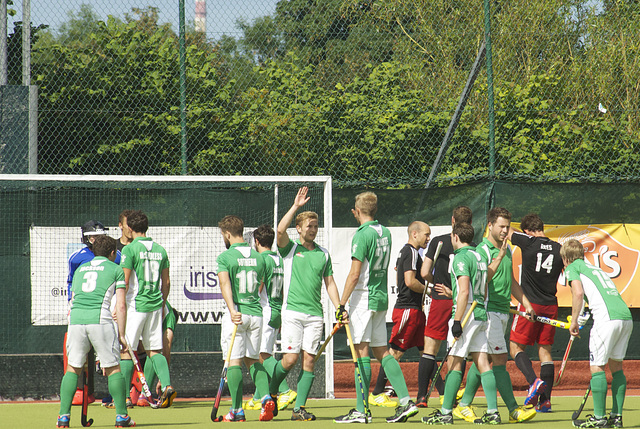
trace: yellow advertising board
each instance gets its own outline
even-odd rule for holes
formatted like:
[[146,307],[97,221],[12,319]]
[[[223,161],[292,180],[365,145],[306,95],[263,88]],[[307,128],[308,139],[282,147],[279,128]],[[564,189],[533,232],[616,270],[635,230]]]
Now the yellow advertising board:
[[[640,258],[640,224],[608,224],[606,225],[576,225],[572,226],[560,225],[545,225],[545,235],[561,244],[570,239],[577,239],[582,243],[585,249],[585,260],[590,263],[602,269],[612,280],[623,298],[629,307],[640,307],[640,276],[638,269]],[[571,307],[571,291],[565,284],[564,273],[559,277],[557,297],[559,306]],[[521,279],[521,250],[514,246],[513,259],[513,268],[516,279]],[[512,223],[512,228],[519,231],[519,223]]]

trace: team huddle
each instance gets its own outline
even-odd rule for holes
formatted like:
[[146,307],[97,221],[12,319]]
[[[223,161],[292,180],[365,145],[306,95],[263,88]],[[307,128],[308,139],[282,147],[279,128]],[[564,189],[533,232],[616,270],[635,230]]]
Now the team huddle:
[[[405,422],[427,406],[431,391],[436,387],[442,399],[440,408],[421,420],[427,424],[453,424],[454,417],[478,424],[501,424],[497,403],[498,391],[509,411],[509,422],[524,422],[550,410],[555,374],[551,353],[556,327],[538,320],[558,318],[556,284],[563,269],[572,293],[572,314],[569,330],[574,337],[589,317],[583,306],[587,302],[593,319],[589,343],[594,413],[585,420],[572,420],[575,427],[622,427],[622,410],[627,385],[622,366],[632,328],[631,313],[607,275],[584,260],[584,250],[580,242],[571,238],[562,245],[544,236],[544,223],[534,213],[521,219],[521,232],[511,230],[511,215],[505,208],[493,208],[487,215],[487,236],[476,246],[470,208],[462,206],[453,210],[452,233],[433,238],[428,224],[417,221],[408,226],[408,240],[396,262],[398,294],[392,317],[394,324],[390,339],[385,326],[388,301],[387,277],[391,255],[391,233],[375,219],[378,197],[372,192],[357,194],[352,212],[359,225],[351,244],[351,266],[341,295],[336,284],[329,252],[315,242],[319,226],[316,212],[298,212],[309,200],[307,187],[301,187],[288,211],[279,222],[276,232],[266,224],[253,231],[254,247],[244,240],[244,222],[236,216],[225,216],[218,224],[227,249],[217,257],[219,282],[228,313],[222,319],[221,346],[225,360],[225,374],[231,397],[231,409],[223,416],[216,416],[223,382],[211,415],[214,420],[238,422],[246,420],[244,409],[260,409],[259,421],[270,421],[282,410],[293,404],[292,421],[307,421],[317,419],[305,406],[315,377],[314,367],[323,336],[323,310],[321,295],[323,284],[334,308],[338,326],[345,326],[355,366],[356,407],[333,421],[337,423],[367,423],[373,420],[370,406],[396,407],[387,423]],[[75,269],[67,346],[69,365],[61,386],[61,407],[57,427],[69,427],[70,405],[87,353],[92,345],[106,373],[116,412],[116,428],[136,425],[127,414],[127,388],[133,372],[131,345],[141,342],[159,379],[161,395],[157,406],[168,407],[177,395],[170,382],[167,360],[163,354],[163,311],[169,291],[168,259],[163,248],[145,235],[148,224],[143,212],[131,212],[126,219],[135,239],[123,248],[120,265],[116,265],[116,240],[97,234],[91,244],[96,257]],[[398,359],[414,346],[422,352],[419,363],[417,400],[412,400]],[[524,403],[518,405],[506,364],[510,354],[530,385]],[[256,387],[253,397],[243,404],[242,361],[246,366]],[[513,276],[511,243],[521,248],[523,265],[520,282]],[[443,340],[447,340],[447,374],[443,382],[436,356]],[[608,364],[612,374],[613,405],[608,416],[605,408],[608,385],[603,367]],[[286,382],[286,376],[299,359],[302,367],[295,392]],[[471,404],[481,385],[488,405],[481,416]],[[373,391],[369,393],[372,372],[369,348],[381,366]],[[537,376],[525,347],[537,346],[541,367]],[[281,336],[282,360],[276,360],[274,356],[277,333]],[[294,220],[299,239],[291,239],[286,231]],[[505,336],[511,312],[515,314],[507,343]],[[386,392],[388,381],[398,397],[394,402]],[[520,303],[517,310],[510,309],[512,295]],[[108,308],[115,295],[115,311]],[[466,386],[460,389],[466,371]],[[271,251],[275,240],[277,252]]]

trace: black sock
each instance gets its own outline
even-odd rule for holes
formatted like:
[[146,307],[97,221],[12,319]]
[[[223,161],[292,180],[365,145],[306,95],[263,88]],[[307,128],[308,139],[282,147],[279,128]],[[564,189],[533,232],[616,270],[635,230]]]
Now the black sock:
[[378,376],[375,387],[372,392],[373,395],[377,395],[383,392],[388,381],[384,370],[382,366],[380,366],[380,370],[379,371]]
[[537,377],[533,369],[531,361],[527,354],[524,352],[518,352],[515,357],[514,360],[517,366],[524,375],[529,385],[533,384],[533,383]]
[[[441,373],[436,377],[435,382],[435,388],[440,396],[444,395],[444,382]],[[436,364],[433,371],[431,378],[432,380],[435,374],[435,373],[439,368],[439,364],[436,360]]]
[[540,401],[543,402],[550,399],[554,380],[554,366],[553,362],[543,362],[541,364],[540,377],[546,384],[544,391],[540,396]]
[[419,379],[418,391],[417,398],[420,399],[426,396],[428,390],[429,384],[432,378],[435,365],[436,365],[435,356],[429,354],[423,353],[419,361],[419,371],[418,375]]

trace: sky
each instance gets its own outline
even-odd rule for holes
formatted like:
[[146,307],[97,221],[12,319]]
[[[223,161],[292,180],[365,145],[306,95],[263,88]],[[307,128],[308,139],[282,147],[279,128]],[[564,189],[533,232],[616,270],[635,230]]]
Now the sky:
[[[52,30],[56,30],[62,23],[68,20],[68,12],[79,12],[81,4],[89,4],[100,19],[105,19],[109,14],[122,18],[134,8],[157,7],[159,11],[159,23],[170,23],[177,32],[179,16],[178,5],[178,0],[35,0],[31,0],[31,21],[33,25],[48,24]],[[277,0],[206,0],[207,8],[207,28],[208,38],[217,39],[223,34],[238,36],[235,23],[238,18],[243,18],[249,22],[258,17],[274,14]],[[8,34],[13,32],[13,21],[22,21],[22,0],[13,0],[14,4],[7,7],[17,11],[16,16],[8,18]],[[188,25],[193,22],[195,11],[195,0],[185,0],[185,18]]]

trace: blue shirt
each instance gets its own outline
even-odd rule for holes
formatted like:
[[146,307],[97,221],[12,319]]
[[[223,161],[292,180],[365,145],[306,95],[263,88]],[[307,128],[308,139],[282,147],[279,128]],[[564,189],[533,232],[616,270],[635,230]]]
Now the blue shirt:
[[[72,254],[69,259],[68,264],[67,293],[67,299],[71,300],[72,295],[71,290],[72,283],[74,274],[77,268],[81,265],[92,260],[95,256],[91,249],[85,245],[84,247],[77,251]],[[119,265],[121,257],[120,251],[117,251],[115,263]]]

